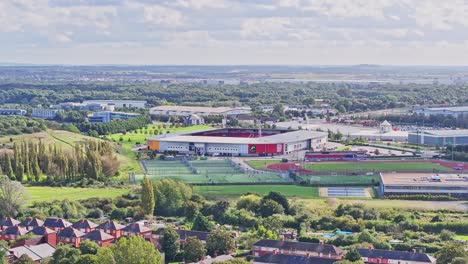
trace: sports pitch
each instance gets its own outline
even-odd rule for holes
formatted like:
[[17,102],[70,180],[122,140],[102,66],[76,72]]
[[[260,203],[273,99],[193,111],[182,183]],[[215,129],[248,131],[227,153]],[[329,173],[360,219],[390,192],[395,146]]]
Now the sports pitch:
[[429,162],[406,162],[402,161],[398,162],[388,161],[373,162],[375,161],[367,162],[335,162],[313,163],[302,163],[303,167],[314,172],[373,172],[396,171],[425,171],[429,172],[436,171],[452,171],[452,169],[435,163]]

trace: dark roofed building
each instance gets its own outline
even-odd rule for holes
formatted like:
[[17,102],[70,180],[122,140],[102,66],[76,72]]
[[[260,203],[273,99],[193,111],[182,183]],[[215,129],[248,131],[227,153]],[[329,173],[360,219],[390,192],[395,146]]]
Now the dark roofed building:
[[111,243],[114,239],[114,237],[101,230],[99,230],[97,229],[87,234],[82,237],[83,240],[89,240],[94,242],[98,244],[99,246],[106,247],[110,246]]
[[49,243],[50,245],[55,246],[57,245],[57,235],[55,231],[44,226],[38,226],[28,232],[31,234],[41,237],[43,242],[45,243]]
[[86,219],[80,219],[80,220],[76,222],[71,226],[74,228],[81,231],[81,232],[86,233],[90,232],[94,230],[95,230],[98,225]]
[[0,230],[4,230],[9,227],[18,225],[20,222],[10,217],[4,217],[0,218]]
[[31,230],[35,228],[36,227],[42,226],[44,225],[44,221],[40,220],[40,219],[28,217],[19,224],[21,226],[28,230]]
[[10,241],[10,240],[14,240],[26,234],[27,232],[27,230],[22,227],[16,226],[11,226],[9,227],[8,227],[4,230],[1,233],[1,240]]
[[122,229],[122,233],[124,236],[135,235],[145,237],[151,235],[152,231],[152,230],[148,228],[143,225],[136,223],[132,223]]
[[341,259],[343,256],[343,251],[336,246],[322,243],[308,243],[304,242],[284,241],[276,240],[264,239],[259,241],[253,245],[253,252],[255,257],[259,257],[268,254],[281,254],[314,257],[337,259]]
[[337,261],[339,261],[340,260],[326,258],[312,257],[292,255],[280,254],[266,254],[264,255],[259,257],[255,257],[253,264],[259,263],[284,264],[332,264]]
[[61,218],[48,217],[44,222],[44,226],[48,227],[49,228],[58,232],[59,231],[63,229],[72,225],[71,223]]
[[110,220],[108,220],[97,226],[96,230],[97,229],[103,230],[106,233],[111,235],[115,238],[119,238],[121,235],[122,230],[125,226],[122,225]]
[[78,247],[81,241],[81,237],[85,235],[84,233],[70,226],[69,226],[57,233],[58,242],[63,243],[64,243]]
[[429,255],[425,253],[419,253],[414,250],[410,252],[406,251],[397,251],[374,249],[364,249],[362,248],[357,250],[365,263],[395,263],[408,264],[431,263],[436,263],[436,259]]

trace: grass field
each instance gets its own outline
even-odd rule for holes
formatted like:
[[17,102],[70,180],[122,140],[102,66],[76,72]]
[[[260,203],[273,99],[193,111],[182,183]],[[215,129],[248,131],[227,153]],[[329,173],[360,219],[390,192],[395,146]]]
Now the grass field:
[[456,235],[454,238],[454,239],[459,240],[463,240],[468,241],[468,235]]
[[247,160],[246,163],[250,165],[253,168],[259,170],[265,169],[268,165],[280,163],[281,161],[277,159],[264,159],[262,160]]
[[428,162],[327,162],[325,163],[304,163],[303,167],[309,170],[317,172],[369,172],[376,171],[374,172],[383,171],[431,171],[435,170],[444,171],[451,171],[451,168],[446,167],[436,164]]
[[210,197],[238,197],[246,193],[257,193],[262,195],[267,193],[271,191],[276,191],[281,193],[289,197],[294,197],[306,199],[314,198],[318,198],[318,188],[314,187],[305,187],[293,185],[232,185],[228,186],[194,186],[194,191],[202,195]]
[[25,187],[26,191],[30,194],[30,199],[29,203],[36,202],[56,200],[65,200],[63,199],[76,200],[85,199],[94,197],[107,198],[113,198],[123,194],[129,193],[130,189],[104,188],[83,188],[61,187]]
[[380,176],[378,175],[360,175],[344,176],[340,175],[334,176],[327,175],[325,176],[301,176],[301,178],[305,181],[310,183],[331,184],[353,184],[372,185],[380,181]]

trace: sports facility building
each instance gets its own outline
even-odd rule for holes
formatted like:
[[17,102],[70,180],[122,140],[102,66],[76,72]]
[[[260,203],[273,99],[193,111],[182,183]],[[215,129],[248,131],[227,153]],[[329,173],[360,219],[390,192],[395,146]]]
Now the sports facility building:
[[302,150],[306,150],[320,148],[327,142],[327,133],[321,132],[303,130],[253,129],[231,128],[223,128],[191,133],[175,134],[169,134],[150,137],[147,141],[148,149],[155,151],[162,152],[172,151],[180,154],[203,155],[226,156],[269,156],[286,154]]
[[381,173],[380,193],[385,196],[400,195],[447,195],[457,197],[468,197],[468,175],[460,174],[442,174],[420,173]]
[[411,132],[409,133],[408,142],[412,144],[416,144],[434,146],[457,145],[468,145],[468,129],[461,129],[459,130],[430,130]]

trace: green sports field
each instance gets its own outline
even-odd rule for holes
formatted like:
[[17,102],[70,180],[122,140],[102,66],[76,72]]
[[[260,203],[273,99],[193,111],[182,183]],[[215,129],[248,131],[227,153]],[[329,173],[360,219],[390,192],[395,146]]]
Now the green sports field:
[[238,197],[246,193],[257,193],[261,195],[266,194],[271,191],[276,191],[281,193],[289,197],[294,197],[306,199],[309,198],[314,198],[318,197],[318,187],[307,187],[292,185],[231,185],[229,186],[194,186],[194,191],[203,195],[210,197]]
[[426,171],[431,172],[435,170],[440,171],[450,171],[453,169],[429,162],[324,162],[322,163],[302,163],[303,167],[309,170],[316,172],[368,172],[391,171]]
[[250,165],[253,168],[258,170],[265,169],[268,165],[280,163],[281,161],[277,159],[265,159],[263,160],[247,160],[246,163]]
[[342,185],[350,184],[373,185],[381,180],[379,175],[336,175],[338,176],[332,175],[325,175],[323,176],[300,176],[302,180],[312,184],[316,183],[319,184],[344,184]]
[[68,199],[71,200],[78,200],[96,197],[105,198],[112,198],[128,193],[131,189],[104,188],[83,188],[61,187],[25,187],[30,197],[29,203],[45,201],[60,200]]

